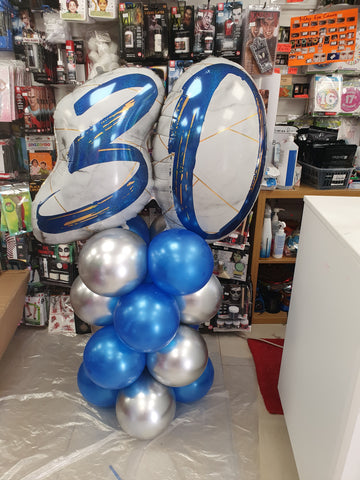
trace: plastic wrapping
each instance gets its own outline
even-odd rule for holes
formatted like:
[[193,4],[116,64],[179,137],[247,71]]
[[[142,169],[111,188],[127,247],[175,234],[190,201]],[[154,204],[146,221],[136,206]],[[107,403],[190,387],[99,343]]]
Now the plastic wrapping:
[[114,409],[95,408],[85,401],[78,390],[76,376],[89,335],[76,336],[50,335],[47,331],[20,327],[0,363],[0,423],[2,427],[0,432],[0,476],[2,480],[83,479],[90,480],[120,478],[124,480],[176,480],[213,478],[221,480],[258,479],[258,442],[257,387],[255,371],[250,358],[220,357],[219,342],[216,336],[205,335],[215,372],[214,384],[210,391],[203,399],[188,405],[178,403],[175,419],[163,434],[150,441],[137,440],[122,432],[117,423]]

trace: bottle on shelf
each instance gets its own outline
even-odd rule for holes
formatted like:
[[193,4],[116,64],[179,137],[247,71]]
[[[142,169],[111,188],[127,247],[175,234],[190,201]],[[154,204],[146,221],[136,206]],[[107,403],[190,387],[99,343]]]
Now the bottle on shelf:
[[280,221],[279,223],[279,227],[275,235],[274,240],[274,244],[273,257],[276,258],[282,258],[283,254],[286,236],[284,229],[286,227],[286,223]]
[[298,145],[294,141],[294,135],[289,135],[285,141],[281,142],[280,161],[277,167],[279,170],[280,174],[277,180],[277,188],[282,189],[291,189],[294,185],[295,171],[297,159],[298,151]]
[[270,257],[272,237],[271,222],[271,209],[270,205],[266,202],[265,209],[264,220],[262,234],[261,244],[260,257],[263,258],[268,258]]

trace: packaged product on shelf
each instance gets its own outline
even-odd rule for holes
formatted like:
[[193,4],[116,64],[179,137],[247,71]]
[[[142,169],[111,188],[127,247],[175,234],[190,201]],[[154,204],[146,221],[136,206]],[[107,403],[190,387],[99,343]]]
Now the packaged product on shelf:
[[341,99],[341,113],[349,115],[360,115],[360,78],[349,78],[345,80],[344,79],[342,84]]
[[5,180],[14,179],[18,177],[19,166],[15,148],[14,139],[12,138],[5,138],[0,140],[0,180]]
[[223,299],[219,309],[215,317],[211,320],[210,325],[215,331],[223,331],[250,330],[251,318],[251,289],[247,283],[231,280],[226,280],[219,278],[220,281],[223,287]]
[[91,0],[89,8],[89,17],[97,19],[110,19],[110,20],[118,18],[118,2],[115,0]]
[[18,183],[16,184],[6,185],[0,186],[1,216],[1,226],[0,228],[2,232],[9,232],[10,235],[15,235],[32,231],[31,216],[31,198],[28,185],[27,183]]
[[70,299],[70,295],[50,295],[50,305],[49,312],[48,329],[49,333],[72,334],[76,334],[75,320],[73,308]]
[[311,80],[309,94],[309,113],[316,114],[336,114],[340,113],[342,82],[342,75],[335,74],[333,75],[314,75]]
[[11,11],[12,9],[10,4],[6,2],[1,2],[0,5],[0,50],[5,51],[13,51],[13,34],[11,26]]
[[49,309],[49,294],[45,286],[39,283],[29,283],[27,294],[25,300],[23,318],[23,324],[28,325],[42,327],[48,325]]
[[52,136],[26,136],[26,146],[28,154],[30,172],[30,183],[35,180],[45,180],[53,169],[55,164],[56,158],[55,138]]
[[183,72],[193,64],[193,60],[170,60],[168,63],[168,82],[167,86],[168,88],[167,93],[169,94],[171,91],[174,84]]
[[275,63],[278,36],[280,10],[276,7],[266,8],[250,6],[244,16],[242,30],[243,28],[243,37],[241,63],[242,65],[250,75],[259,74],[272,74]]
[[120,46],[121,56],[128,61],[140,61],[144,58],[145,50],[144,27],[143,3],[127,2],[119,4],[120,24]]
[[357,9],[343,9],[343,10],[320,13],[291,18],[290,38],[291,42],[291,49],[289,57],[289,66],[295,66],[317,64],[333,63],[348,61],[353,59],[355,46],[355,37],[358,13]]
[[34,239],[34,245],[33,247],[34,255],[38,257],[39,261],[40,276],[40,280],[45,283],[61,284],[71,286],[76,274],[76,267],[74,259],[74,244],[62,244],[54,245],[42,244]]
[[60,6],[60,18],[67,21],[84,22],[87,20],[88,14],[88,4],[86,0],[59,0]]
[[19,118],[24,119],[25,127],[25,134],[35,134],[52,133],[53,131],[53,116],[55,108],[55,99],[53,89],[50,87],[26,86],[15,86],[17,111]]
[[242,250],[238,248],[223,246],[216,243],[211,246],[214,259],[214,274],[221,278],[230,279],[234,279],[242,281],[246,281],[249,258],[249,246]]
[[217,55],[228,57],[240,57],[241,51],[241,34],[242,12],[242,2],[228,2],[224,3],[218,3],[216,7],[216,30],[215,51]]
[[168,59],[168,11],[167,4],[155,3],[156,4],[144,5],[144,16],[145,38],[145,55],[147,59]]
[[215,34],[215,7],[208,5],[203,5],[197,7],[195,14],[194,35],[194,45],[193,50],[194,56],[199,58],[207,56],[212,55],[214,50]]
[[164,86],[165,92],[167,92],[168,76],[168,69],[166,65],[152,65],[148,67],[155,72],[159,77],[162,81]]
[[175,59],[190,59],[193,50],[194,34],[194,7],[190,5],[186,5],[186,2],[180,1],[177,6],[173,6],[170,10],[170,39],[169,46],[170,58]]

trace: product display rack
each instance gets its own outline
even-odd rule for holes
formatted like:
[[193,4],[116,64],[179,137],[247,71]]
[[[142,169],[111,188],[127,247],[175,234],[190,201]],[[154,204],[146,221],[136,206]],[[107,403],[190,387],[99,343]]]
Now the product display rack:
[[331,196],[360,196],[360,189],[336,189],[322,190],[304,185],[299,187],[295,187],[290,190],[283,190],[279,189],[271,190],[261,190],[258,197],[255,207],[255,212],[254,231],[252,239],[252,247],[250,264],[251,266],[251,278],[253,287],[252,316],[252,324],[285,324],[287,321],[287,312],[271,313],[266,312],[260,313],[254,311],[256,295],[256,289],[258,278],[259,266],[263,264],[273,265],[280,264],[295,264],[296,257],[284,257],[277,259],[272,257],[266,258],[260,258],[260,252],[262,232],[266,201],[273,199],[303,199],[304,195]]

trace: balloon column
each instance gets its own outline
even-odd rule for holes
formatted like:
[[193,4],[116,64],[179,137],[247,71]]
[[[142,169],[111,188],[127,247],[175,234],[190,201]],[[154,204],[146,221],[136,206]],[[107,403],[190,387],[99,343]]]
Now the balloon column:
[[[226,59],[210,57],[189,68],[176,83],[163,105],[164,89],[161,79],[149,68],[123,67],[96,77],[77,88],[59,102],[54,117],[58,159],[53,171],[41,187],[33,203],[32,220],[34,235],[41,242],[55,244],[87,239],[79,257],[79,275],[71,289],[71,300],[75,313],[85,322],[101,327],[88,341],[78,373],[79,390],[87,401],[99,407],[115,407],[118,421],[125,432],[139,439],[151,439],[163,431],[175,417],[176,403],[200,400],[212,386],[214,371],[204,339],[194,327],[210,319],[218,311],[222,296],[221,284],[213,274],[213,256],[207,243],[222,238],[238,227],[253,206],[259,190],[265,163],[266,130],[265,111],[261,97],[251,77],[237,64]],[[137,215],[152,198],[153,192],[164,215],[148,229]],[[152,163],[148,149],[148,138],[156,123]]]
[[120,427],[131,436],[141,439],[153,439],[168,426],[175,416],[176,401],[188,403],[202,398],[209,390],[213,382],[214,372],[205,341],[199,332],[192,327],[208,320],[216,313],[221,302],[222,294],[220,283],[213,274],[213,259],[210,247],[200,236],[184,229],[165,230],[157,235],[148,245],[140,236],[132,231],[120,228],[112,228],[95,234],[86,242],[79,255],[79,275],[71,289],[71,301],[75,312],[83,321],[102,327],[91,336],[84,349],[83,360],[78,372],[78,387],[84,398],[94,405],[101,407],[114,407]]

